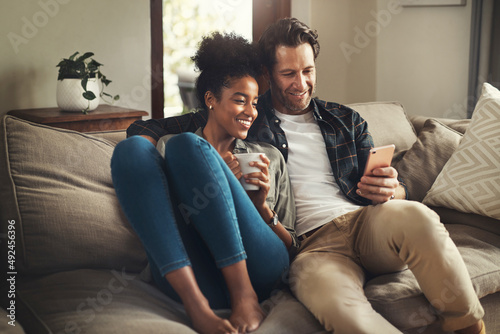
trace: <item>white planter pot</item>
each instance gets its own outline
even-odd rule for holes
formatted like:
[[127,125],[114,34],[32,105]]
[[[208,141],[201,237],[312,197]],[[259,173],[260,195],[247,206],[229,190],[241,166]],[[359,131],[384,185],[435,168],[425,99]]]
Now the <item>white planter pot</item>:
[[90,101],[84,98],[82,95],[84,91],[81,85],[81,79],[65,79],[57,81],[57,87],[56,98],[58,107],[65,111],[80,112],[87,109],[87,111],[95,110],[99,106],[100,97],[99,80],[96,78],[92,78],[88,80],[87,86],[87,90],[91,91],[95,94],[96,98]]

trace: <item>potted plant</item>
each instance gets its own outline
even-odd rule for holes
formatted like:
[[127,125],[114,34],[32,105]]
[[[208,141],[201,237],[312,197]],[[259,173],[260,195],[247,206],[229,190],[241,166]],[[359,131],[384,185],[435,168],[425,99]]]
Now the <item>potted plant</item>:
[[[104,87],[109,85],[111,82],[99,69],[103,65],[92,58],[95,53],[87,52],[79,56],[79,52],[75,52],[73,55],[60,61],[56,67],[59,67],[57,91],[57,103],[60,108],[65,111],[82,112],[85,114],[89,111],[96,109],[99,103],[99,97],[107,97],[111,98],[112,102],[119,99],[118,95],[113,96],[104,92]],[[101,91],[99,82],[103,84],[103,89]]]

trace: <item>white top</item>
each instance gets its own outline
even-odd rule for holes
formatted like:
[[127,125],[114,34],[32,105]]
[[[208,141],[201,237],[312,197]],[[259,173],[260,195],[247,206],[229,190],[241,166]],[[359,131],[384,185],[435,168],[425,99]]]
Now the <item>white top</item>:
[[330,164],[321,130],[314,117],[312,111],[302,115],[286,115],[275,110],[275,114],[281,121],[280,127],[284,130],[288,143],[288,157],[287,166],[295,199],[297,212],[296,232],[299,236],[322,225],[343,214],[356,210],[360,207],[347,200],[336,183]]

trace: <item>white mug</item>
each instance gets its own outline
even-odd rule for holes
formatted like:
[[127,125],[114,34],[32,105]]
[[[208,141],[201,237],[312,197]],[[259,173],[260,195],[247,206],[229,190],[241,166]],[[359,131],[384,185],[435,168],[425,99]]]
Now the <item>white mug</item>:
[[[250,162],[257,161],[263,161],[260,157],[261,153],[238,153],[234,155],[239,163],[241,170],[244,175],[255,172],[261,172],[260,168],[248,165]],[[261,188],[258,186],[253,184],[249,184],[245,182],[245,178],[242,176],[240,179],[240,181],[245,190],[258,190]]]

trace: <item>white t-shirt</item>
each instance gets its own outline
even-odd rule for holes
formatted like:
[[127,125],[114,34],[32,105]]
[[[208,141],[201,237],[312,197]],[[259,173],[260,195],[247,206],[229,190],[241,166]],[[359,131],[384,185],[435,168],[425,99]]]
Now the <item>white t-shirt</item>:
[[288,155],[287,166],[295,198],[297,213],[296,232],[299,236],[322,225],[343,214],[356,210],[360,207],[352,203],[343,195],[335,180],[326,150],[325,142],[318,124],[314,118],[312,111],[302,115],[288,115],[275,111],[276,116],[281,120],[280,126],[284,130],[288,143]]

